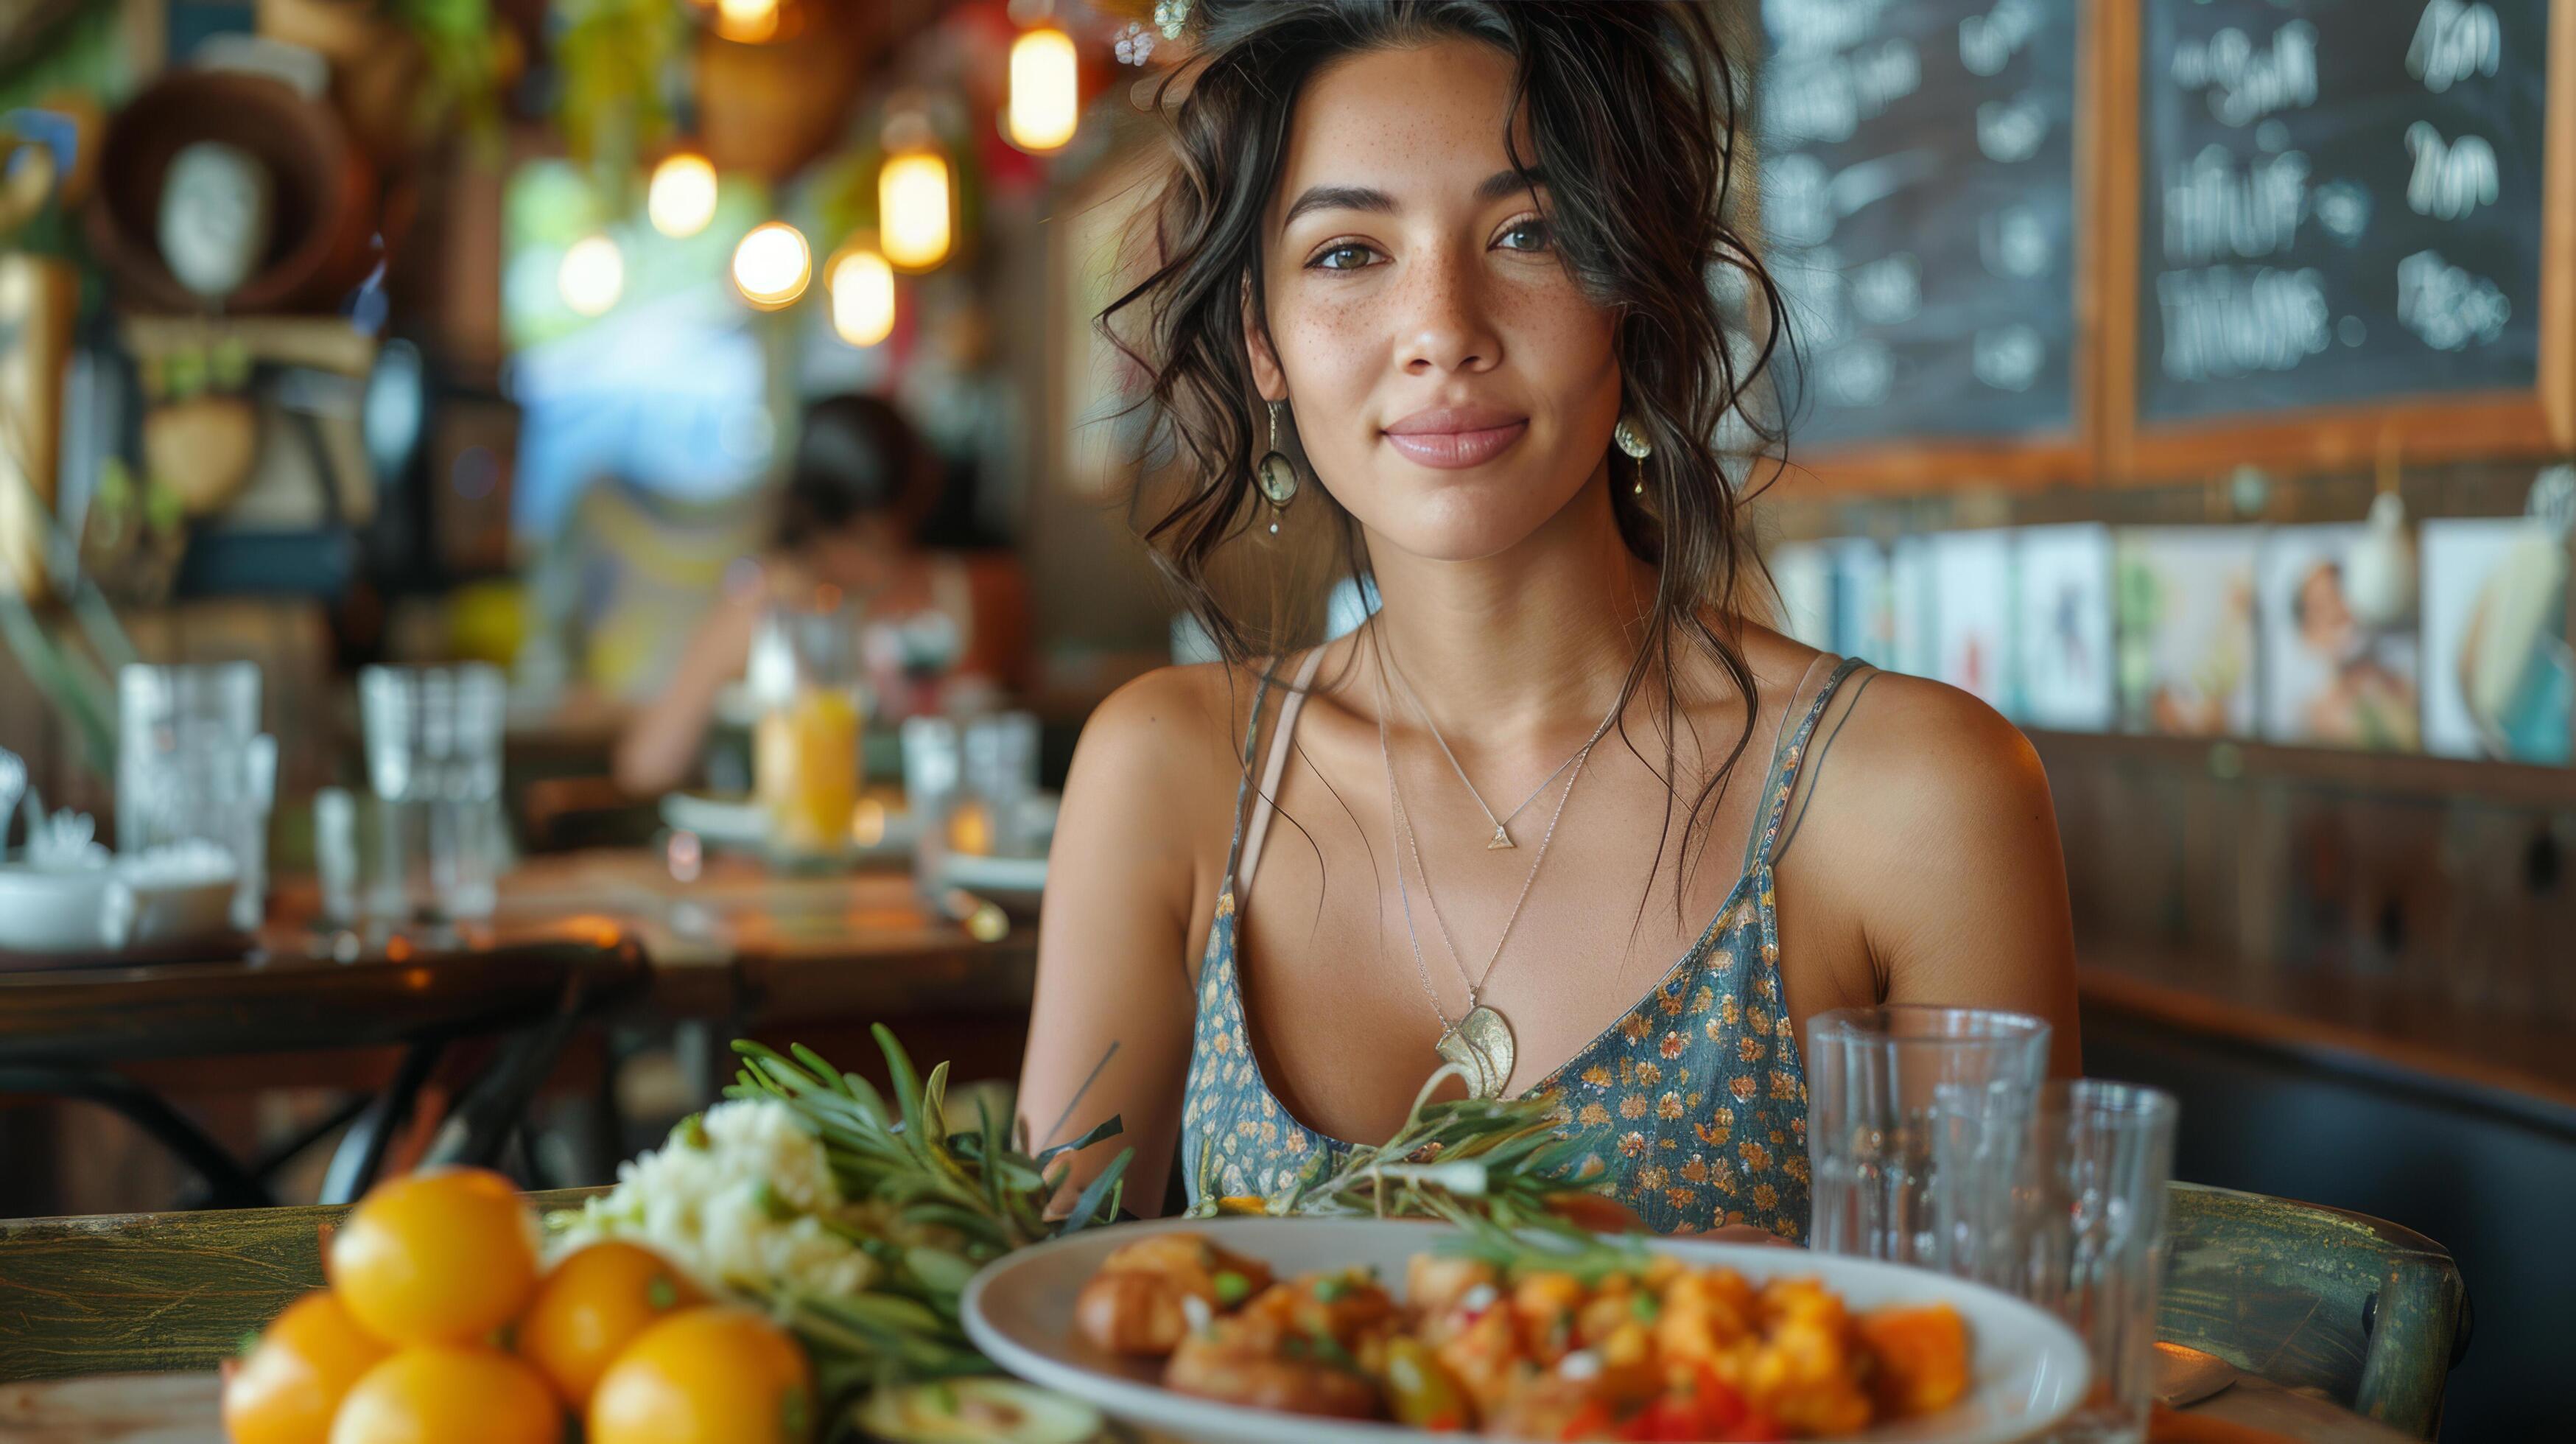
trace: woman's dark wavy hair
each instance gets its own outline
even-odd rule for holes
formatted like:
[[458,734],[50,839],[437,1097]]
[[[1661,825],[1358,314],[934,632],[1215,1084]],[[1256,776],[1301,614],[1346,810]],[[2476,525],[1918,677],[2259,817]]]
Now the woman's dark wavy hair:
[[[1556,250],[1582,288],[1615,313],[1624,412],[1647,430],[1653,454],[1640,464],[1614,454],[1612,495],[1623,540],[1661,579],[1624,688],[1676,675],[1676,647],[1701,651],[1749,698],[1756,691],[1730,605],[1760,568],[1747,545],[1746,505],[1760,490],[1749,473],[1780,452],[1779,428],[1749,396],[1783,336],[1775,323],[1753,337],[1729,310],[1780,317],[1779,294],[1747,240],[1731,224],[1739,93],[1722,26],[1701,3],[1519,3],[1497,0],[1197,0],[1190,17],[1196,53],[1161,84],[1173,163],[1152,206],[1153,269],[1098,317],[1101,331],[1149,376],[1157,444],[1180,462],[1181,493],[1143,532],[1168,576],[1228,661],[1245,664],[1291,640],[1275,619],[1258,629],[1217,602],[1210,569],[1225,545],[1267,519],[1252,476],[1267,418],[1246,359],[1246,285],[1254,324],[1263,325],[1263,219],[1280,174],[1300,90],[1320,68],[1342,57],[1461,36],[1495,46],[1515,62],[1513,113],[1525,113],[1532,156],[1505,133],[1506,155],[1523,174],[1545,167]],[[1754,709],[1748,706],[1743,734],[1693,798],[1682,857],[1750,737]],[[1312,486],[1297,505],[1322,508],[1336,526],[1343,565],[1355,575],[1364,566],[1355,520]],[[1665,778],[1678,798],[1676,688],[1661,687]]]

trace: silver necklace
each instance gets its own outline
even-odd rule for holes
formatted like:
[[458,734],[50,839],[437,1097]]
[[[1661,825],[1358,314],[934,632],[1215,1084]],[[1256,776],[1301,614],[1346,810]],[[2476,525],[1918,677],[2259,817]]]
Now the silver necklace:
[[1421,872],[1427,898],[1454,966],[1467,988],[1470,1007],[1459,1020],[1450,1019],[1429,979],[1410,905],[1403,855],[1398,856],[1399,897],[1419,982],[1444,1027],[1434,1052],[1463,1071],[1471,1096],[1482,1099],[1499,1098],[1510,1077],[1516,1057],[1516,1042],[1507,1021],[1482,996],[1547,855],[1548,847],[1593,743],[1589,743],[1567,762],[1573,769],[1483,973],[1470,978],[1465,971],[1464,959],[1438,905],[1412,829],[1401,802],[1386,729],[1386,694],[1380,685],[1378,728],[1390,799],[1391,844],[1411,856],[1415,870]]
[[1617,716],[1626,697],[1618,699],[1583,745],[1551,771],[1523,801],[1508,813],[1497,816],[1463,768],[1427,710],[1389,654],[1388,662],[1411,709],[1425,725],[1461,782],[1495,828],[1486,850],[1505,850],[1517,846],[1508,830],[1508,825],[1540,797],[1603,737]]

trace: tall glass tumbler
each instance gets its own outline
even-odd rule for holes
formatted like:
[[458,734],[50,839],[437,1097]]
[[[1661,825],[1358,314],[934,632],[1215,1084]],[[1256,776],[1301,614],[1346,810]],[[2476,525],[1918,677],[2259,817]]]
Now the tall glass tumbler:
[[2009,1288],[2019,1282],[2022,1221],[2016,1198],[2048,1056],[2049,1026],[2034,1016],[1960,1008],[1885,1006],[1827,1012],[1811,1021],[1808,1073],[1813,1246],[1824,1252],[1908,1263]]
[[367,667],[360,675],[360,699],[369,782],[379,802],[377,874],[369,886],[369,911],[391,918],[448,921],[488,917],[496,907],[497,877],[507,855],[500,796],[506,686],[500,670],[486,663],[448,667]]
[[213,842],[231,855],[238,874],[230,921],[244,931],[258,927],[264,913],[266,834],[275,792],[275,741],[260,731],[261,671],[254,662],[192,665],[128,664],[118,674],[117,843],[128,855],[179,842]]
[[2160,1289],[2167,1256],[2167,1186],[2171,1178],[2178,1106],[2172,1095],[2142,1086],[2088,1079],[2047,1084],[2037,1103],[2027,1245],[2028,1277],[2017,1291],[2061,1317],[2087,1343],[2094,1383],[2084,1406],[2050,1438],[2060,1444],[2133,1444],[2144,1439],[2156,1371],[2153,1345]]
[[857,618],[853,610],[837,605],[773,608],[764,618],[755,645],[754,690],[763,705],[754,740],[755,789],[769,815],[769,853],[780,861],[840,860],[850,848],[861,768],[861,712],[857,673]]
[[1041,727],[1036,715],[1026,712],[1004,712],[974,718],[965,724],[962,735],[962,781],[965,792],[980,806],[979,815],[986,833],[981,847],[959,849],[1010,857],[1029,856],[1034,841],[1030,825],[1030,804],[1037,791]]

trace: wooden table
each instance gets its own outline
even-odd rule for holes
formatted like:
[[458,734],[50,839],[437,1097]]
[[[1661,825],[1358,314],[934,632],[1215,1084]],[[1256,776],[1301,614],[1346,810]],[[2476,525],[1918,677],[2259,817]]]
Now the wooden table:
[[[100,1376],[52,1383],[0,1385],[0,1434],[20,1444],[224,1444],[217,1418],[218,1383],[211,1373]],[[2259,1380],[2246,1380],[2183,1413],[2184,1420],[2224,1422],[2265,1430],[2304,1444],[2416,1444],[2411,1438],[2321,1401],[2278,1389]],[[2193,1440],[2215,1436],[2177,1431],[2152,1434],[2151,1439]]]
[[1034,989],[1035,924],[1022,918],[1001,939],[981,942],[924,904],[908,872],[874,870],[807,876],[777,873],[755,859],[724,854],[673,856],[649,849],[616,849],[538,856],[503,878],[496,924],[507,928],[575,917],[615,926],[638,939],[652,976],[648,1005],[665,1017],[721,1019],[748,1027],[816,1020],[896,1020],[921,1014],[956,1013],[1024,1017]]
[[350,1122],[325,1196],[349,1196],[372,1176],[384,1155],[387,1135],[410,1118],[414,1100],[449,1047],[461,1039],[509,1037],[460,1082],[458,1148],[477,1161],[498,1148],[573,1027],[644,988],[641,948],[616,928],[600,923],[560,922],[492,938],[420,943],[396,937],[373,951],[348,952],[299,934],[280,933],[240,957],[0,973],[0,1094],[78,1098],[116,1110],[189,1167],[217,1205],[254,1206],[270,1201],[262,1171],[237,1159],[131,1067],[161,1060],[232,1060],[250,1055],[400,1048],[402,1057],[389,1079],[368,1077],[340,1122]]
[[2321,970],[2294,970],[2162,949],[2091,948],[2079,959],[2078,985],[2085,1006],[2264,1050],[2327,1074],[2402,1086],[2562,1135],[2576,1136],[2576,1049],[2569,1048],[2567,1027],[2527,1015],[2470,1009],[2402,989],[2384,980]]

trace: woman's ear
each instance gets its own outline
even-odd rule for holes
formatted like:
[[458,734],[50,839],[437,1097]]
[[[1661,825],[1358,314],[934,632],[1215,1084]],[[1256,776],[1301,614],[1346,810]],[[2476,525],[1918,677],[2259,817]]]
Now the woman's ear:
[[1289,395],[1285,377],[1272,348],[1259,311],[1254,302],[1250,277],[1246,276],[1241,287],[1242,329],[1246,340],[1247,360],[1258,391],[1263,400],[1271,402],[1285,401]]

